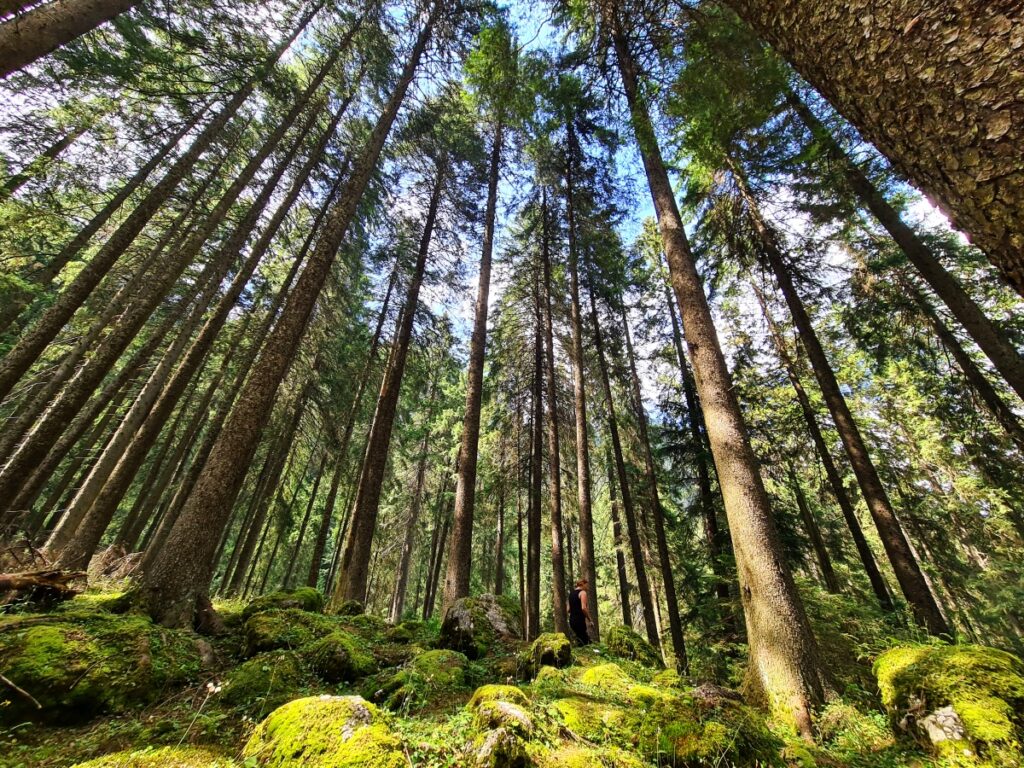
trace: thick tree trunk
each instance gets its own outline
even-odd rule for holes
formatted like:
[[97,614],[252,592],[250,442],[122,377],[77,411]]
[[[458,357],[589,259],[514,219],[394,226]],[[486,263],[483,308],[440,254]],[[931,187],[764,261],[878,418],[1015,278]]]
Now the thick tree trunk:
[[783,342],[783,338],[767,306],[765,298],[757,284],[751,283],[768,325],[776,350],[779,355],[798,400],[804,420],[826,474],[830,486],[839,506],[875,595],[881,608],[891,612],[894,608],[888,586],[879,570],[873,554],[866,540],[850,499],[817,421],[813,407],[798,375],[796,367]]
[[606,446],[606,461],[609,495],[610,511],[613,529],[613,540],[615,551],[617,578],[619,589],[622,619],[624,626],[632,628],[633,624],[629,595],[630,591],[625,555],[626,544],[623,537],[616,495],[614,466],[610,447]]
[[639,523],[635,511],[618,428],[618,424],[607,361],[605,356],[603,334],[599,320],[593,287],[595,283],[591,270],[589,295],[591,323],[594,335],[595,349],[602,388],[604,393],[609,434],[622,502],[622,509],[626,524],[627,535],[633,562],[647,637],[651,644],[660,651],[662,647],[651,589],[644,554]]
[[[841,168],[849,186],[865,206],[879,221],[932,289],[938,295],[1018,396],[1024,399],[1024,359],[1008,338],[984,313],[911,227],[905,224],[881,192],[843,150],[825,127],[795,93],[789,92],[788,102]],[[1024,195],[1019,200],[1024,207]]]
[[416,263],[407,288],[405,303],[391,358],[379,395],[367,442],[367,446],[340,567],[341,576],[333,599],[337,603],[347,600],[366,601],[368,568],[395,416],[421,288],[448,169],[446,161],[442,157],[437,164],[430,200],[418,249]]
[[206,595],[212,575],[212,556],[273,405],[280,384],[290,366],[339,247],[349,227],[422,56],[440,10],[435,4],[387,103],[370,134],[312,252],[247,383],[167,541],[146,572],[142,590],[146,609],[155,620],[169,626],[186,626],[192,623],[197,601]]
[[570,288],[570,319],[571,325],[577,473],[577,500],[578,504],[580,575],[588,580],[587,593],[591,621],[592,640],[600,640],[599,609],[597,590],[596,558],[594,543],[587,407],[585,380],[585,361],[583,349],[583,334],[579,279],[579,257],[575,215],[575,165],[579,146],[573,123],[573,114],[566,118],[569,147],[565,170],[566,190],[566,218]]
[[893,509],[890,501],[836,378],[794,284],[775,237],[762,217],[740,174],[734,173],[748,208],[751,221],[759,238],[762,252],[778,283],[807,354],[824,399],[839,433],[864,497],[900,586],[918,621],[929,633],[936,635],[948,635],[951,631],[935,602]]
[[770,507],[720,344],[702,283],[691,252],[651,120],[639,93],[639,76],[614,1],[609,0],[603,8],[654,205],[696,379],[732,537],[749,639],[748,689],[755,698],[762,697],[772,706],[786,712],[804,736],[812,737],[812,709],[824,700],[828,685],[799,595],[783,557]]
[[684,632],[680,615],[664,520],[664,511],[661,505],[646,413],[643,406],[639,380],[626,310],[623,304],[622,317],[633,398],[636,404],[636,417],[644,460],[644,470],[647,487],[647,495],[653,522],[667,609],[669,616],[669,626],[677,667],[680,672],[688,672],[688,661],[684,637]]
[[459,470],[456,485],[453,530],[444,591],[444,604],[448,605],[458,599],[469,595],[472,560],[472,538],[484,365],[485,359],[488,306],[498,187],[501,165],[503,127],[499,122],[494,127],[490,163],[482,249],[479,270],[478,288],[468,366],[466,400],[459,458]]
[[549,486],[548,490],[550,505],[552,579],[552,605],[555,631],[569,634],[569,628],[566,607],[567,594],[565,580],[564,556],[562,551],[563,539],[560,450],[557,397],[557,380],[554,359],[554,341],[551,298],[552,286],[548,224],[548,211],[545,191],[542,203],[541,265],[543,273],[543,319],[546,381],[547,385],[546,409],[547,413]]
[[966,232],[1016,290],[1024,295],[1024,170],[1018,161],[1024,140],[1024,102],[1019,85],[1019,74],[1024,68],[1024,5],[1008,2],[980,4],[969,0],[875,0],[871,2],[835,3],[828,0],[727,0],[728,4],[787,59],[830,103],[891,161],[896,168],[946,211],[956,227]]

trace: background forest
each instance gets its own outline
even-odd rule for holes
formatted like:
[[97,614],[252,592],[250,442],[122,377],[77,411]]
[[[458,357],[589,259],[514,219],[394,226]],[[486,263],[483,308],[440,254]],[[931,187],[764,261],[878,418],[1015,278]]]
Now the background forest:
[[[1024,12],[1011,3],[777,0],[576,0],[504,6],[484,0],[188,0],[0,0],[0,693],[0,765],[179,766],[1017,766],[1024,760],[1024,356]],[[588,645],[571,628],[566,601],[577,584],[589,605]]]

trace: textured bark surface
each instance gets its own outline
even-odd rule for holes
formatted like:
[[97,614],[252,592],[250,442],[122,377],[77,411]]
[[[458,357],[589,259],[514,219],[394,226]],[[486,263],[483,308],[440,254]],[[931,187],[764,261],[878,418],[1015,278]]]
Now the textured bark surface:
[[983,3],[970,0],[727,0],[728,4],[787,59],[823,96],[893,163],[894,167],[937,203],[990,259],[1014,288],[1024,295],[1024,166],[1019,162],[1024,139],[1024,4],[1007,0]]
[[220,537],[269,415],[280,384],[290,367],[338,249],[350,225],[429,40],[439,9],[435,5],[389,98],[322,229],[317,242],[247,382],[167,540],[149,564],[141,590],[141,598],[151,617],[168,626],[187,626],[193,622],[197,600],[207,594],[212,576],[213,559]]
[[800,597],[784,559],[771,510],[719,341],[701,278],[698,273],[648,111],[639,92],[639,75],[614,3],[608,2],[602,8],[630,111],[631,120],[648,181],[690,355],[727,514],[736,560],[749,644],[748,690],[752,697],[763,699],[770,707],[786,715],[807,738],[812,738],[812,709],[824,700],[829,686],[817,656],[817,651]]
[[503,135],[502,126],[499,122],[495,127],[491,151],[483,239],[479,270],[478,287],[467,375],[467,386],[463,426],[459,454],[459,466],[456,487],[452,539],[444,590],[444,607],[460,598],[469,596],[472,555],[472,538],[483,382],[487,329],[488,302]]
[[541,522],[543,431],[543,344],[539,281],[538,271],[534,270],[533,288],[534,320],[534,365],[532,387],[529,485],[530,489],[527,518],[526,609],[524,616],[526,628],[525,639],[532,640],[540,634],[540,582]]

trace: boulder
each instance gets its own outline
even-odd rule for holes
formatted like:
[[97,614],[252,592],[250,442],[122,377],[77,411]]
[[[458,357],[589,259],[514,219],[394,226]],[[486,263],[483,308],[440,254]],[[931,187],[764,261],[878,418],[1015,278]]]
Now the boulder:
[[517,604],[506,598],[489,595],[462,598],[449,606],[445,612],[440,630],[439,645],[444,648],[461,652],[471,659],[481,658],[498,642],[518,639],[520,627]]
[[310,587],[301,587],[291,591],[278,591],[257,597],[248,604],[242,611],[242,617],[245,621],[255,614],[273,609],[293,609],[322,614],[324,606],[324,598],[320,592]]
[[376,707],[357,696],[319,696],[294,700],[277,709],[261,722],[243,749],[244,764],[268,768],[405,768],[408,763],[400,741],[392,732],[384,716]]
[[373,693],[374,700],[383,702],[390,709],[408,708],[421,705],[440,694],[444,694],[464,689],[466,685],[466,668],[468,661],[465,655],[455,651],[442,649],[423,652],[416,656]]
[[621,625],[610,627],[604,635],[604,643],[612,654],[620,658],[630,660],[651,668],[660,669],[665,666],[659,652],[645,639],[633,630]]
[[293,608],[287,609],[272,609],[253,614],[246,621],[242,629],[243,643],[243,655],[249,657],[258,653],[281,649],[297,649],[333,632],[337,626],[329,617]]
[[230,706],[243,708],[250,714],[258,717],[288,701],[306,693],[311,679],[305,670],[298,654],[293,651],[274,651],[257,655],[229,671],[222,686],[221,699]]
[[138,750],[127,750],[110,754],[77,764],[71,768],[239,768],[239,764],[230,756],[205,747],[180,746],[150,747]]
[[564,633],[543,633],[531,645],[523,659],[524,677],[533,678],[544,667],[564,668],[570,665],[572,660],[571,643]]
[[342,631],[337,631],[302,648],[300,652],[310,670],[323,680],[330,683],[352,682],[373,672],[375,665],[372,655],[363,649],[356,638]]

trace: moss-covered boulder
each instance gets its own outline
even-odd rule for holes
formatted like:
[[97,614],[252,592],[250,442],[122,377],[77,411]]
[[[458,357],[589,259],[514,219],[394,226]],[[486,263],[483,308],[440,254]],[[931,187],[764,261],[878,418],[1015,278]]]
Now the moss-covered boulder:
[[375,701],[381,701],[390,709],[418,707],[437,695],[465,689],[467,683],[466,668],[469,661],[464,654],[445,649],[424,652],[416,656],[372,694]]
[[255,614],[274,609],[294,609],[322,614],[324,606],[324,598],[320,592],[310,587],[301,587],[291,591],[278,591],[257,597],[248,604],[242,611],[242,617],[245,621]]
[[881,655],[873,665],[883,703],[895,722],[941,755],[963,757],[965,752],[979,755],[997,765],[1024,765],[1021,744],[1024,740],[1024,663],[1016,656],[990,647],[978,646],[912,645],[894,648]]
[[300,648],[335,631],[338,625],[328,617],[294,608],[287,609],[272,609],[253,614],[245,622],[242,632],[243,643],[242,648],[243,654],[247,657],[263,652],[280,649],[295,649]]
[[55,616],[21,615],[0,621],[0,673],[34,697],[42,707],[38,709],[24,696],[13,691],[7,686],[0,686],[0,723],[14,723],[29,719],[51,722],[79,722],[106,713],[124,711],[133,706],[148,703],[166,695],[169,690],[196,680],[200,674],[201,658],[193,633],[162,628],[143,616],[90,612]]
[[307,694],[312,679],[304,667],[298,653],[291,651],[275,651],[257,655],[229,671],[224,682],[221,696],[224,703],[230,706],[244,708],[250,715],[259,716],[274,709],[289,700]]
[[599,747],[570,745],[558,748],[542,754],[534,763],[537,768],[646,768],[646,764],[634,754],[615,747]]
[[128,750],[114,753],[81,763],[77,764],[71,768],[237,768],[240,764],[229,755],[208,748],[187,746],[169,747],[154,747],[137,750]]
[[594,743],[628,744],[631,740],[630,731],[633,721],[625,708],[612,703],[588,696],[571,696],[555,700],[552,706],[563,725],[575,736]]
[[482,595],[458,599],[446,609],[440,630],[439,645],[444,648],[461,652],[471,659],[482,658],[497,642],[514,640],[519,637],[520,621],[518,615],[518,604],[504,596]]
[[373,656],[363,648],[358,640],[349,634],[341,631],[337,631],[302,648],[300,652],[308,668],[320,678],[330,683],[352,682],[373,672],[375,666]]
[[365,609],[362,603],[353,599],[349,599],[341,602],[332,608],[331,612],[340,616],[355,616],[364,614]]
[[544,667],[564,668],[570,665],[572,660],[571,643],[564,633],[543,633],[535,640],[523,657],[522,662],[524,677],[532,678]]
[[320,696],[294,700],[277,709],[261,722],[244,748],[243,753],[247,765],[254,764],[263,768],[403,768],[408,765],[401,743],[390,729],[383,715],[371,704],[357,696]]
[[475,726],[482,730],[489,730],[503,728],[520,737],[528,738],[532,735],[534,728],[533,720],[528,710],[530,701],[518,687],[507,685],[485,685],[476,690],[466,707],[473,713]]
[[660,669],[664,667],[663,661],[659,652],[645,639],[633,630],[621,625],[610,627],[604,635],[604,642],[610,652],[617,657],[633,661],[651,668]]

